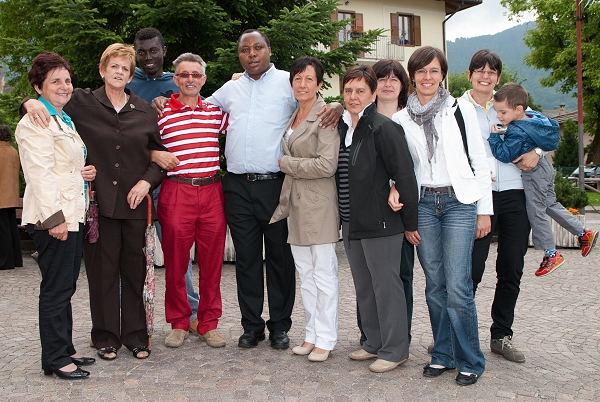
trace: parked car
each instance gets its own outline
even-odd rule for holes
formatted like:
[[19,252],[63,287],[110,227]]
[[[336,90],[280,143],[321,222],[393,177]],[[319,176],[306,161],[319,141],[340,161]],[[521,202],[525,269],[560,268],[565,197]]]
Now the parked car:
[[[600,165],[584,165],[584,183],[594,188],[598,189],[598,184],[596,181],[586,180],[589,178],[600,179]],[[570,177],[577,178],[579,177],[579,168],[576,168],[570,176]]]

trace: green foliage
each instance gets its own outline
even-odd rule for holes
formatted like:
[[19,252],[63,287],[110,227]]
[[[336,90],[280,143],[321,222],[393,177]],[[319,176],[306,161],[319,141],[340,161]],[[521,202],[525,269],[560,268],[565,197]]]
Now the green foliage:
[[565,120],[563,124],[563,134],[558,146],[558,147],[553,156],[553,165],[556,167],[571,167],[579,165],[578,156],[578,135],[577,137],[578,129],[577,124],[571,120]]
[[569,208],[569,207],[578,209],[585,207],[588,203],[588,199],[585,191],[577,187],[575,187],[571,181],[557,173],[555,179],[555,190],[557,201],[561,203],[564,207]]
[[[525,60],[528,65],[547,70],[548,75],[541,80],[542,85],[549,86],[558,85],[562,92],[572,94],[577,91],[577,78],[576,1],[570,0],[502,0],[501,4],[509,9],[513,18],[518,18],[520,14],[533,11],[537,15],[536,28],[528,31],[525,38],[525,44],[532,50]],[[597,134],[600,130],[600,77],[598,73],[598,64],[600,60],[600,36],[597,31],[600,24],[600,2],[596,1],[581,2],[582,14],[581,24],[583,65],[582,64],[583,81],[584,111],[586,116],[584,126],[586,132]],[[588,159],[600,160],[600,136],[595,134]]]
[[[288,70],[296,58],[306,55],[317,57],[322,61],[326,76],[341,75],[349,67],[355,64],[361,52],[367,51],[383,29],[364,32],[360,38],[351,41],[340,43],[338,48],[332,48],[338,31],[347,24],[348,20],[338,21],[331,21],[331,15],[337,7],[337,0],[321,0],[312,2],[300,7],[296,6],[291,10],[287,8],[282,9],[278,17],[272,20],[266,25],[258,28],[270,38],[272,54],[271,61],[279,69]],[[218,57],[216,61],[208,64],[209,87],[214,81],[221,83],[229,79],[232,73],[241,70],[237,53],[236,44],[232,42],[227,48],[220,48],[216,50]],[[324,89],[331,87],[325,78]]]

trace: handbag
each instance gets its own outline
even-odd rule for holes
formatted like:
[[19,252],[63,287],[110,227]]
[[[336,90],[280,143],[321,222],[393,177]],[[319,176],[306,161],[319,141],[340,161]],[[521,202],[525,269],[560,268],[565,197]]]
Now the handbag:
[[87,239],[88,243],[93,244],[97,242],[99,238],[99,224],[98,220],[99,214],[99,208],[96,197],[96,191],[93,190],[92,184],[90,181],[90,193],[89,191],[90,198],[86,221],[85,226],[85,234],[84,238]]

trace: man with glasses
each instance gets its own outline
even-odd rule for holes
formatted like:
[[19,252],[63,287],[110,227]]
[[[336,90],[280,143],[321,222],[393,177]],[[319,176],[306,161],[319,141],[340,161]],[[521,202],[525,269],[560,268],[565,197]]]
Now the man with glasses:
[[195,241],[200,280],[199,285],[200,300],[197,315],[197,333],[212,347],[224,347],[226,342],[216,329],[222,313],[220,285],[226,228],[223,193],[221,184],[218,134],[227,130],[228,116],[221,108],[204,102],[198,93],[206,81],[205,69],[206,65],[200,56],[190,53],[183,53],[173,63],[175,67],[174,82],[179,89],[179,94],[172,94],[158,121],[162,142],[178,163],[172,165],[163,184],[158,204],[158,215],[163,233],[163,249],[165,257],[166,274],[165,311],[167,322],[171,323],[172,331],[165,341],[166,347],[179,347],[189,335],[191,308],[186,299],[185,275],[187,270],[190,250]]
[[[138,96],[150,103],[155,98],[159,96],[169,97],[173,94],[179,92],[179,88],[175,85],[173,73],[163,71],[164,58],[167,51],[161,32],[154,28],[143,28],[137,32],[134,41],[134,47],[138,64],[133,78],[127,86]],[[190,329],[196,332],[197,322],[197,313],[199,301],[199,296],[194,288],[193,281],[192,260],[189,259],[186,275],[186,285],[187,299],[192,311],[190,318]],[[156,208],[161,185],[153,191],[152,197]],[[162,242],[162,233],[160,223],[156,223],[157,236]],[[170,161],[165,159],[164,164]],[[155,154],[158,158],[161,154]]]

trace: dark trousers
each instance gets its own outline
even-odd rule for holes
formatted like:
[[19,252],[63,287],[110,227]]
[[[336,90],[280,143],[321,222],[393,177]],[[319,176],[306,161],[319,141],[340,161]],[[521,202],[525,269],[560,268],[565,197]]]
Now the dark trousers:
[[287,241],[288,234],[287,221],[283,220],[269,225],[270,219],[278,203],[283,182],[283,178],[250,182],[241,176],[227,173],[222,181],[225,200],[225,214],[236,252],[236,277],[238,293],[238,300],[242,317],[241,323],[245,331],[252,330],[260,332],[264,330],[265,323],[261,316],[264,302],[264,285],[262,243],[264,238],[266,270],[266,280],[268,295],[269,318],[266,324],[269,331],[279,330],[288,331],[292,322],[291,317],[295,296],[295,267],[290,247]]
[[530,226],[527,215],[524,190],[508,190],[500,192],[493,192],[493,200],[494,214],[491,218],[492,229],[489,235],[475,241],[472,257],[472,275],[474,292],[482,279],[493,233],[498,231],[498,243],[496,267],[497,282],[493,301],[491,314],[493,322],[491,326],[491,335],[493,339],[500,339],[507,335],[513,336],[512,326],[514,319],[514,312],[520,290],[520,281],[523,274],[524,258],[527,251]]
[[16,218],[16,208],[2,208],[0,211],[0,270],[14,269],[16,267],[22,267],[23,265],[21,251],[20,240]]
[[112,347],[119,348],[124,345],[130,350],[138,346],[148,346],[148,336],[142,295],[146,272],[145,268],[146,262],[144,253],[146,221],[137,219],[118,220],[99,216],[99,241],[93,245],[84,240],[84,257],[89,287],[92,324],[92,340],[96,348]]
[[72,317],[71,298],[75,292],[81,264],[83,229],[83,224],[79,228],[79,232],[68,232],[68,236],[66,241],[59,240],[49,235],[47,230],[35,230],[32,223],[25,227],[34,241],[39,255],[38,263],[42,277],[39,299],[39,326],[42,351],[42,370],[54,370],[59,369],[71,363],[70,356],[76,353],[72,340],[72,332],[73,324]]
[[[413,311],[413,278],[415,250],[414,245],[409,242],[405,237],[404,239],[401,254],[400,277],[403,285],[407,311],[407,321],[409,340],[411,340],[411,327]],[[359,308],[357,302],[357,323],[361,333],[361,344],[367,339],[362,327],[362,322]]]

